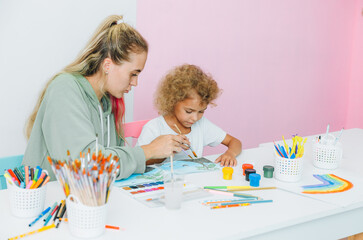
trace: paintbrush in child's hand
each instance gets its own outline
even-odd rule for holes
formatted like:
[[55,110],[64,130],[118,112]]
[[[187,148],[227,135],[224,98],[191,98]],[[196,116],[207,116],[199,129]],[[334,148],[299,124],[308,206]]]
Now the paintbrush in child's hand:
[[[197,155],[191,147],[190,145],[187,145],[190,149],[195,157],[198,158]],[[174,125],[179,133],[179,134],[183,135],[182,134],[180,130],[176,124],[174,124]],[[190,157],[189,154],[188,156]]]

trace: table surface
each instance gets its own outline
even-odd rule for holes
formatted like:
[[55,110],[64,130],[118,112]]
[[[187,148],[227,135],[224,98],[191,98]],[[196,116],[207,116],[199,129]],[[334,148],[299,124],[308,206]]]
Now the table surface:
[[[211,210],[200,203],[204,198],[183,202],[180,210],[168,210],[163,207],[150,208],[130,197],[117,188],[113,188],[110,197],[107,212],[107,224],[119,226],[125,229],[119,231],[107,229],[101,237],[94,239],[228,239],[338,239],[363,231],[363,225],[359,223],[363,214],[363,177],[360,176],[363,169],[363,162],[359,151],[363,145],[363,129],[357,129],[345,130],[341,138],[343,149],[343,156],[342,163],[338,169],[329,171],[315,168],[312,163],[312,139],[316,136],[310,136],[305,146],[304,170],[302,179],[295,183],[286,183],[273,179],[262,178],[260,186],[277,186],[278,189],[265,190],[246,192],[266,199],[273,199],[272,203],[255,204],[247,207],[243,207]],[[223,180],[221,171],[185,175],[185,180],[201,187],[208,185],[249,185],[242,175],[241,164],[246,163],[253,163],[257,172],[263,175],[262,169],[263,165],[274,165],[274,154],[272,144],[266,143],[257,148],[244,150],[238,158],[238,164],[234,169],[232,181]],[[5,239],[40,228],[40,222],[29,229],[28,225],[33,219],[23,219],[12,216],[9,206],[8,190],[0,190],[0,239]],[[301,186],[320,183],[311,174],[333,173],[350,181],[354,184],[353,189],[342,193],[319,195],[301,194]],[[66,223],[62,223],[59,228],[28,236],[27,239],[78,239],[72,236]],[[48,184],[45,206],[49,206],[65,197],[58,182],[52,182]],[[218,155],[206,157],[213,161]]]

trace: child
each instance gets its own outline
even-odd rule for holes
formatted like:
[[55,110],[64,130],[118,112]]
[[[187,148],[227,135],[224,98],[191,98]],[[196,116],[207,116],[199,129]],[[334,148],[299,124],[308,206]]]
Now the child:
[[[227,151],[217,158],[215,162],[219,163],[223,166],[236,166],[237,161],[236,158],[240,153],[242,148],[241,142],[237,139],[228,134],[205,118],[203,115],[209,104],[213,104],[213,101],[217,98],[220,91],[215,80],[210,76],[206,75],[200,68],[194,65],[184,65],[177,67],[167,74],[161,82],[156,93],[155,104],[161,116],[151,120],[144,126],[140,136],[139,136],[137,145],[141,146],[149,143],[159,136],[169,134],[181,134],[186,136],[191,143],[191,149],[175,154],[174,160],[186,159],[193,155],[192,149],[199,158],[203,155],[203,146],[215,146],[221,143],[228,147]],[[148,165],[157,161],[147,161]],[[165,159],[160,160],[156,162],[162,162]]]

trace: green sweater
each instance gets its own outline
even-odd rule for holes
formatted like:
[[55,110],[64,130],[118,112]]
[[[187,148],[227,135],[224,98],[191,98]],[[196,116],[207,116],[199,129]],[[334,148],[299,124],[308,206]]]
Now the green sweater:
[[[96,134],[98,134],[98,148],[104,155],[108,156],[109,154],[116,155],[120,158],[120,172],[117,179],[127,178],[134,173],[143,173],[145,170],[145,156],[141,147],[125,147],[122,139],[117,136],[111,103],[109,98],[105,95],[101,100],[102,104],[102,108],[92,87],[86,78],[81,75],[75,75],[64,73],[57,76],[51,83],[47,89],[44,98],[38,111],[28,144],[24,155],[23,164],[33,167],[38,166],[47,170],[51,177],[51,180],[56,180],[55,176],[47,160],[47,156],[59,160],[63,160],[67,159],[67,150],[70,151],[72,159],[79,158],[79,152],[87,152],[89,147],[93,153],[96,148]],[[102,120],[103,126],[101,126],[101,111],[102,113]],[[109,138],[109,146],[107,146]]]

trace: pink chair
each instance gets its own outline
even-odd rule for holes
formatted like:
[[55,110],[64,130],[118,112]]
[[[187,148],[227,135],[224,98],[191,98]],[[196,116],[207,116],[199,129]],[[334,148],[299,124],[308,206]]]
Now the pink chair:
[[124,137],[126,138],[128,137],[137,138],[140,136],[143,126],[150,120],[143,120],[141,121],[137,121],[133,122],[125,123],[123,127],[124,127]]

